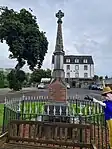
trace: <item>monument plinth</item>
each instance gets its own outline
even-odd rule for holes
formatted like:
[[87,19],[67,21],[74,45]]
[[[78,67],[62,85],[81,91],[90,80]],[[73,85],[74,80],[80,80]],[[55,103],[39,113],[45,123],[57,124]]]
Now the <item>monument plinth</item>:
[[63,49],[63,45],[62,30],[62,17],[64,17],[64,14],[60,9],[58,13],[56,13],[56,17],[58,18],[57,24],[58,23],[57,33],[56,42],[55,50],[53,54],[54,54],[54,67],[52,76],[52,80],[49,86],[49,98],[53,100],[54,101],[62,102],[66,102],[67,94],[67,89],[65,81],[64,63],[64,57],[65,53]]

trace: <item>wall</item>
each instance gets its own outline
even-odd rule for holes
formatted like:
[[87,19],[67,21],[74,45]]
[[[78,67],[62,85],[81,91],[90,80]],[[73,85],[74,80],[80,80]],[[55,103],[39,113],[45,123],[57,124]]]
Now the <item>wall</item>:
[[[65,78],[67,78],[67,72],[71,73],[70,74],[70,78],[75,78],[75,73],[78,72],[79,72],[79,78],[84,78],[84,73],[88,73],[88,78],[90,78],[94,77],[94,65],[86,64],[64,64]],[[79,65],[79,70],[75,70],[75,65]],[[88,66],[88,70],[84,70],[84,65],[87,65]],[[53,70],[54,64],[52,64],[51,69],[51,73]],[[67,65],[70,65],[70,70],[67,70]]]

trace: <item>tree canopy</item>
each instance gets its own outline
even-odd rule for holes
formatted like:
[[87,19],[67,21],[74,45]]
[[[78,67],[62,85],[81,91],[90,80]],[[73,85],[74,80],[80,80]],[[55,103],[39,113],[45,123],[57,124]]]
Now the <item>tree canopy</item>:
[[22,89],[22,84],[26,79],[26,75],[24,71],[20,70],[13,70],[7,75],[7,79],[9,82],[9,88],[15,90],[16,91]]
[[51,70],[49,69],[45,70],[41,69],[37,69],[39,70],[35,70],[31,75],[31,80],[29,81],[36,83],[36,82],[40,82],[41,80],[41,78],[51,78]]
[[98,81],[99,77],[98,75],[94,75],[93,79],[94,81]]
[[0,71],[0,88],[3,88],[4,86],[5,77],[3,71]]
[[99,79],[101,82],[103,80],[103,76],[100,76]]
[[29,67],[29,69],[33,71],[37,65],[39,69],[40,68],[41,68],[46,52],[47,54],[48,46],[48,42],[44,32],[39,30],[39,27],[36,21],[36,17],[30,13],[30,12],[25,9],[21,9],[20,12],[17,12],[12,9],[10,9],[7,7],[1,7],[0,10],[1,11],[0,18],[0,39],[2,43],[5,40],[9,47],[10,54],[9,57],[11,59],[16,59],[18,63],[17,64],[15,67],[16,70],[18,70],[24,66],[26,62]]
[[107,74],[105,77],[106,81],[108,78]]

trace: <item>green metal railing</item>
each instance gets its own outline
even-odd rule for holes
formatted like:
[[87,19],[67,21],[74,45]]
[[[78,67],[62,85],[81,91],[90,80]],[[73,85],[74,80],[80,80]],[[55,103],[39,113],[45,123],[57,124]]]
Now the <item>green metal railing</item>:
[[[108,148],[108,131],[105,120],[104,116],[103,107],[98,104],[83,100],[77,99],[70,97],[72,98],[68,98],[69,111],[68,118],[72,119],[72,122],[75,123],[87,124],[91,124],[93,129],[93,140],[94,144],[98,147],[98,149]],[[42,116],[42,121],[44,116],[53,116],[52,117],[55,122],[55,118],[57,115],[53,114],[56,112],[53,112],[52,115],[49,114],[50,111],[48,111],[48,113],[45,113],[44,109],[45,105],[52,102],[47,98],[43,97],[40,99],[41,98],[31,97],[25,97],[23,96],[22,98],[7,100],[5,100],[4,109],[3,123],[2,132],[3,133],[7,131],[8,124],[10,120],[18,119],[25,120],[32,120],[36,121],[39,116]],[[58,117],[60,117],[60,123],[61,121],[62,115],[60,114],[59,113]],[[64,116],[63,114],[63,117],[66,117],[66,115]]]

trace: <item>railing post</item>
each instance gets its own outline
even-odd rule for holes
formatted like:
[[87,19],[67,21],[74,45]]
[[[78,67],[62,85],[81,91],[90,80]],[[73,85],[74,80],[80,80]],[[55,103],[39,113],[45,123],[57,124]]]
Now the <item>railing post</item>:
[[[21,100],[19,100],[19,103],[17,113],[17,120],[20,120],[21,114]],[[17,125],[17,137],[19,133],[19,125]]]
[[17,113],[17,120],[20,120],[21,114],[21,101],[19,101],[19,103]]
[[2,129],[2,135],[5,131],[5,127],[7,126],[5,126],[6,114],[6,98],[5,96],[4,108],[3,120]]
[[21,104],[21,113],[22,117],[21,117],[23,121],[24,116],[23,118],[24,114],[24,96],[25,98],[24,94],[22,97]]
[[[83,133],[81,128],[80,130],[80,141],[82,144],[83,140]],[[79,125],[82,124],[82,116],[83,115],[79,114]],[[80,147],[80,149],[83,149],[83,147]]]

